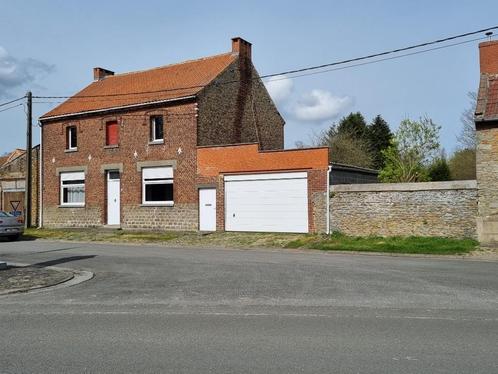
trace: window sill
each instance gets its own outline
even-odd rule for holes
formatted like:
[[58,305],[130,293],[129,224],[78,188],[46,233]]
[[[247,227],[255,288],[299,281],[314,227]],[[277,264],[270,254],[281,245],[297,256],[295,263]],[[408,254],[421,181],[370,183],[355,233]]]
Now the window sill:
[[164,140],[156,140],[152,141],[148,141],[150,142],[147,144],[152,145],[160,145],[164,144]]
[[139,206],[144,207],[172,207],[174,206],[174,202],[167,202],[165,203],[143,203]]
[[119,148],[119,145],[115,144],[117,145],[108,145],[104,146],[104,149],[110,149]]
[[65,149],[65,151],[63,152],[68,153],[76,152],[79,150],[76,148],[73,148],[69,149]]
[[75,204],[61,204],[63,205],[58,205],[58,208],[85,208],[85,204],[81,205]]

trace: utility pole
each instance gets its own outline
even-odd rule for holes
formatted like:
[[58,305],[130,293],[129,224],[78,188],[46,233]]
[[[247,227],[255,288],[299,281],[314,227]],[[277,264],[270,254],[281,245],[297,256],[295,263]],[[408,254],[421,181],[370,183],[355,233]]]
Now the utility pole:
[[26,155],[25,178],[25,228],[29,228],[31,225],[32,199],[32,92],[28,91],[26,95],[27,100],[27,104],[26,143]]

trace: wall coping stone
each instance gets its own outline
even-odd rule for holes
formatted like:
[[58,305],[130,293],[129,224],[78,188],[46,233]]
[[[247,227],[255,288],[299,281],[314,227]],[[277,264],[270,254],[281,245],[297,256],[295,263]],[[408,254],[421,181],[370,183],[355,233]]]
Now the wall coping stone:
[[439,190],[452,190],[473,189],[477,189],[477,184],[476,180],[461,180],[459,181],[431,182],[405,183],[383,183],[361,184],[355,184],[333,185],[330,186],[330,191],[333,192],[383,192],[406,191],[416,191]]

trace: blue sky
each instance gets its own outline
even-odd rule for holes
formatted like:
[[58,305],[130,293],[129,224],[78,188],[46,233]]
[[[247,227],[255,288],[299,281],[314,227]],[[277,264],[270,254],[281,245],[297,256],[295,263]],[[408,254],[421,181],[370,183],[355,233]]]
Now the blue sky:
[[[0,1],[0,103],[21,96],[30,88],[35,95],[71,95],[92,81],[92,67],[102,66],[118,73],[148,68],[229,51],[231,37],[240,36],[253,43],[253,61],[260,74],[267,74],[349,58],[413,44],[498,24],[498,1],[306,1],[298,2],[253,0],[249,2],[219,1],[119,1]],[[477,90],[479,72],[477,42],[433,52],[365,66],[270,83],[270,89],[286,122],[286,147],[292,147],[298,139],[308,143],[310,136],[351,111],[361,111],[368,120],[380,113],[394,130],[405,117],[416,118],[426,115],[442,126],[441,142],[450,153],[456,145],[456,136],[460,130],[460,114],[469,104],[466,92]],[[21,106],[0,113],[0,154],[25,144],[25,115]],[[35,118],[54,107],[53,102],[34,105]],[[34,141],[38,143],[38,132],[36,128]]]

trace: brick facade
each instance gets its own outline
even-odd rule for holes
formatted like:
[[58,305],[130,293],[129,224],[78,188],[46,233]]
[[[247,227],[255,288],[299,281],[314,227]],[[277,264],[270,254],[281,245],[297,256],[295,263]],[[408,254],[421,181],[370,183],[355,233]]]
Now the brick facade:
[[[202,146],[226,144],[251,143],[259,143],[262,150],[283,149],[284,145],[284,121],[277,110],[262,81],[254,78],[259,76],[249,59],[238,59],[199,94],[199,115],[198,144]],[[250,70],[250,74],[241,74],[246,70]]]
[[[197,226],[197,192],[195,184],[196,152],[196,104],[192,102],[180,104],[98,117],[81,118],[77,120],[51,123],[43,126],[44,225],[49,227],[54,226],[86,227],[103,225],[107,222],[106,211],[106,173],[101,166],[122,164],[121,183],[121,227],[140,228],[146,227],[153,228],[195,230]],[[142,207],[142,173],[136,168],[140,162],[170,160],[175,165],[174,174],[174,207]],[[86,170],[85,208],[70,208],[60,207],[60,191],[58,171],[76,167]],[[149,144],[149,119],[150,115],[164,115],[164,144]],[[119,121],[119,147],[105,147],[105,122],[114,120]],[[76,152],[65,151],[65,130],[66,126],[76,126],[78,133],[78,147]],[[175,215],[182,225],[173,222]]]

